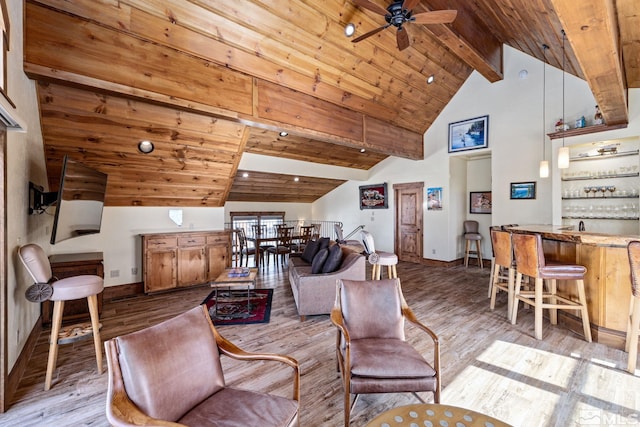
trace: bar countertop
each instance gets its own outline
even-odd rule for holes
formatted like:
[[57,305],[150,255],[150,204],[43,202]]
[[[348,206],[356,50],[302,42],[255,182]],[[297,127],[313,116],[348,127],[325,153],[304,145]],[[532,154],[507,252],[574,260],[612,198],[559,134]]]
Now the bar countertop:
[[532,233],[541,234],[544,239],[569,242],[595,246],[618,247],[626,247],[629,242],[633,240],[640,240],[640,235],[616,235],[573,230],[572,227],[553,225],[537,225],[526,225],[507,227],[507,230],[516,233]]

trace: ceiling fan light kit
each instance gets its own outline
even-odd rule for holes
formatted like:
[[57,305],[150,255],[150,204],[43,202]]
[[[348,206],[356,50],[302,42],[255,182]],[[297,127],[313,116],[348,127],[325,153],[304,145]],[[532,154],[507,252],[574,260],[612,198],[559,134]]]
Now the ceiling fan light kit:
[[385,17],[386,24],[352,40],[354,44],[374,35],[383,30],[391,26],[396,27],[397,46],[399,50],[403,50],[410,46],[410,39],[404,23],[427,24],[441,24],[450,23],[454,21],[457,15],[457,10],[448,10],[432,11],[420,13],[414,15],[413,10],[420,0],[396,0],[385,9],[369,0],[353,0],[356,5],[369,10]]

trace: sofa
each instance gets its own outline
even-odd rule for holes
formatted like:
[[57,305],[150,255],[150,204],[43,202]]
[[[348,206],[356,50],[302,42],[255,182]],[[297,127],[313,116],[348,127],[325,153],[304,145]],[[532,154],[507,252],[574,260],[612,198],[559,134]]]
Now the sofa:
[[347,247],[341,247],[341,260],[337,270],[327,273],[312,273],[312,264],[307,261],[299,254],[292,254],[289,259],[288,268],[289,280],[300,320],[304,321],[307,315],[329,314],[334,305],[337,279],[365,280],[366,274],[365,256]]

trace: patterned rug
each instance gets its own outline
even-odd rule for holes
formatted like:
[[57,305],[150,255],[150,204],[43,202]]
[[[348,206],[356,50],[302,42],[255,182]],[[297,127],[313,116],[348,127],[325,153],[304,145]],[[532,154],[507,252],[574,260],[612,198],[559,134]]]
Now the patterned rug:
[[217,308],[216,305],[216,290],[212,291],[205,299],[202,303],[207,305],[208,311],[215,326],[241,324],[268,323],[270,318],[271,305],[273,293],[273,289],[255,289],[250,291],[244,290],[218,290],[217,301]]

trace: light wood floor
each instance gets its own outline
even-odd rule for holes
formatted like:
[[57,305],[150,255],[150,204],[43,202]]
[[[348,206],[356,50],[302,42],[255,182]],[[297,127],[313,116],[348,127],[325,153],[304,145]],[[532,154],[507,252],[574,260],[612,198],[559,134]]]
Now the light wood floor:
[[[442,348],[443,386],[442,402],[486,413],[516,426],[544,426],[631,425],[640,423],[640,377],[625,373],[626,353],[598,344],[591,344],[565,329],[544,324],[544,340],[538,341],[533,338],[533,310],[522,310],[515,327],[506,321],[506,301],[504,293],[499,296],[495,312],[490,311],[487,290],[489,269],[456,267],[442,268],[400,263],[398,269],[406,299],[421,320],[439,334]],[[343,419],[342,389],[335,367],[334,347],[335,331],[327,315],[309,317],[305,322],[299,322],[286,272],[272,268],[259,278],[259,286],[275,288],[270,324],[225,326],[219,328],[224,335],[249,351],[265,351],[292,355],[301,362],[301,426],[340,426]],[[107,426],[104,414],[107,374],[97,375],[91,340],[61,347],[52,388],[48,393],[43,391],[48,345],[48,330],[40,338],[14,402],[6,414],[0,414],[0,426]],[[146,296],[104,303],[102,338],[107,339],[157,323],[199,304],[210,291],[206,286],[162,295]],[[254,387],[266,386],[272,392],[289,392],[289,385],[282,384],[278,375],[263,376],[267,371],[261,363],[251,365],[225,362],[228,383]],[[362,426],[378,414],[392,407],[417,402],[410,394],[362,395],[353,412],[352,426]],[[414,344],[427,350],[426,340],[416,340],[414,330],[407,336]]]

